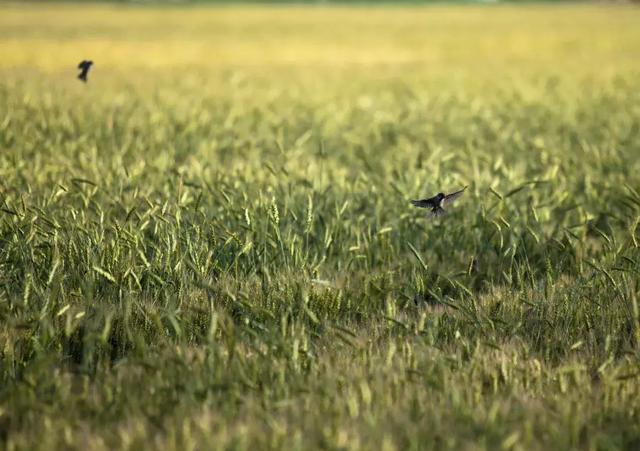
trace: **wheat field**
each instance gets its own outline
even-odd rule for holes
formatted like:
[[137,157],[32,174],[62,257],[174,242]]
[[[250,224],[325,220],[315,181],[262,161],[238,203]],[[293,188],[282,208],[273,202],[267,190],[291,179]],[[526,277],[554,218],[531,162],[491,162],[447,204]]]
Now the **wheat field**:
[[[640,8],[624,5],[587,4],[416,6],[135,6],[0,3],[0,449],[156,449],[607,450],[638,449],[640,437]],[[469,185],[466,192],[444,217],[431,219],[408,201]],[[76,66],[82,58],[95,61],[86,84],[76,79]]]

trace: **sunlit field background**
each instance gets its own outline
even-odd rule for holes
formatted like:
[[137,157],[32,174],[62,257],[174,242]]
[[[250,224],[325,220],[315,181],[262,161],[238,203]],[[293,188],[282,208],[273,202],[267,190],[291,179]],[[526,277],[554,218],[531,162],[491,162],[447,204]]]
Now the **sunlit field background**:
[[[1,4],[0,19],[0,449],[456,449],[639,449],[640,443],[640,9],[627,5],[297,6],[170,7],[50,4]],[[448,215],[433,221],[407,201],[470,186]],[[95,61],[86,85],[75,78],[82,58]]]

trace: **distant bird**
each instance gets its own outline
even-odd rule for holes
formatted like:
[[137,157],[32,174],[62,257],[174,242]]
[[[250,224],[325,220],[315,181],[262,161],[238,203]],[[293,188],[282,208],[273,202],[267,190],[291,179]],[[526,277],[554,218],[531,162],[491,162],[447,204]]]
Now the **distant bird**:
[[89,60],[82,60],[78,65],[78,69],[80,69],[80,74],[79,72],[78,79],[79,79],[86,83],[87,81],[87,76],[90,69],[93,64],[93,61]]
[[427,199],[415,200],[411,200],[411,204],[420,208],[430,208],[430,215],[437,217],[446,213],[443,207],[451,204],[464,193],[467,188],[467,185],[462,189],[450,194],[439,193],[435,196]]

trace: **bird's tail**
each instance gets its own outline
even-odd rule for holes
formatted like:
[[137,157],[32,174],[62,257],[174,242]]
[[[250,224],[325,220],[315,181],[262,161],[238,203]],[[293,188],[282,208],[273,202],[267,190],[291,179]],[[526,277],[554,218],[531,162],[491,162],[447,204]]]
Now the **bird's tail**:
[[446,214],[446,211],[442,208],[438,206],[439,207],[434,207],[433,209],[429,211],[429,215],[432,217],[438,217],[442,216]]
[[77,78],[86,83],[87,79],[86,74],[84,73],[80,73],[82,74],[79,74]]

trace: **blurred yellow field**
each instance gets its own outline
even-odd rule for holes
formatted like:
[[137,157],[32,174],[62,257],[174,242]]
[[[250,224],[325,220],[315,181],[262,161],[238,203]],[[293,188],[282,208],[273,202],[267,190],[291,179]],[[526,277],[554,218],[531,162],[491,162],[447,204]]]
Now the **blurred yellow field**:
[[301,66],[323,71],[337,67],[380,68],[401,72],[407,68],[437,74],[453,71],[497,77],[502,70],[573,70],[583,73],[605,73],[621,69],[637,69],[640,46],[640,9],[626,5],[545,5],[509,6],[498,5],[457,7],[445,6],[401,7],[313,7],[291,6],[259,7],[198,7],[182,8],[120,7],[105,5],[71,6],[36,5],[2,5],[0,19],[0,67],[26,66],[55,72],[61,70],[65,61],[88,53],[104,67],[123,71],[139,67],[161,67],[219,69],[228,67],[261,68],[273,66]]

